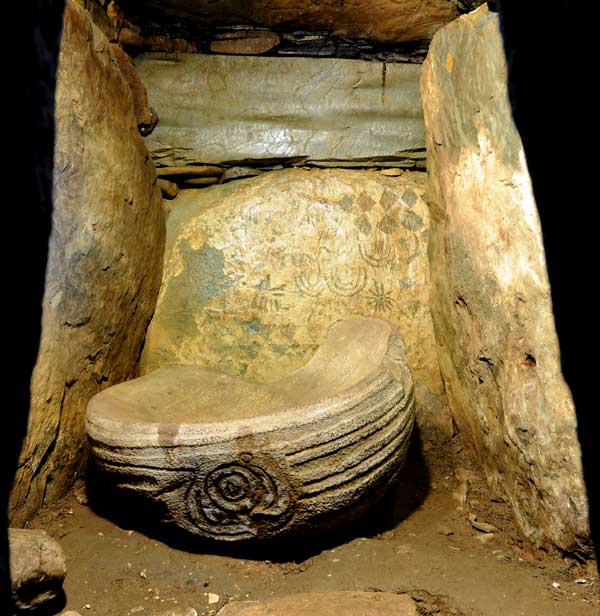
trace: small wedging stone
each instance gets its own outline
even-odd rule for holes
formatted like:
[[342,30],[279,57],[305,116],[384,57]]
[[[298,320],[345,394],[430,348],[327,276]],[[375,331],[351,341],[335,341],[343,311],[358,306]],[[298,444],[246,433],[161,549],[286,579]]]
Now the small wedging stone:
[[205,187],[213,185],[219,183],[219,178],[215,177],[197,177],[183,180],[182,185],[184,188]]
[[312,161],[329,161],[337,166],[342,161],[378,159],[408,160],[412,166],[425,159],[425,138],[419,87],[420,65],[395,63],[385,64],[356,60],[177,54],[144,53],[136,56],[136,65],[148,91],[150,102],[161,120],[146,142],[156,161],[164,167],[204,163],[242,163],[246,161],[270,161],[305,158]]
[[273,32],[257,30],[238,30],[222,34],[210,43],[210,50],[215,53],[239,55],[253,55],[265,53],[278,45],[280,41],[280,36]]
[[161,191],[163,198],[171,200],[175,198],[179,192],[179,188],[177,184],[162,178],[158,178],[158,185]]
[[179,38],[173,38],[167,35],[150,35],[143,38],[143,48],[147,50],[156,52],[179,53],[200,53],[201,49],[200,45],[194,41],[189,41]]
[[398,177],[402,175],[405,171],[404,169],[394,168],[390,168],[386,169],[382,169],[380,172],[382,175],[390,177]]
[[251,167],[233,167],[225,170],[224,174],[221,178],[220,183],[226,183],[233,180],[242,179],[256,176],[261,175],[264,171]]
[[156,170],[157,177],[161,178],[168,177],[168,178],[193,177],[214,177],[218,178],[222,176],[225,170],[221,167],[205,165],[191,165],[189,166],[181,166],[159,167]]
[[10,568],[12,584],[12,598],[14,605],[20,612],[37,610],[47,604],[54,602],[61,595],[63,582],[66,575],[66,559],[60,545],[43,531],[18,529],[10,528],[9,534]]
[[143,46],[144,40],[142,36],[138,33],[126,27],[122,27],[119,33],[118,42],[125,47],[129,48],[138,49]]
[[277,598],[260,601],[231,602],[218,612],[218,616],[345,616],[418,616],[417,608],[415,603],[409,595],[377,592],[338,591],[340,592],[315,592],[295,594]]

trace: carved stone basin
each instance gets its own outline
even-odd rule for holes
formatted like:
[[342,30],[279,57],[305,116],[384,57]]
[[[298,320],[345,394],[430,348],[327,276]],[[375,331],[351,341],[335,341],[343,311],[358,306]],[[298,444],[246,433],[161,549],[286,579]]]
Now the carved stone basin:
[[413,384],[400,335],[387,321],[368,317],[340,321],[331,327],[323,344],[306,366],[277,381],[257,383],[198,366],[173,365],[102,391],[88,405],[86,422],[96,463],[116,486],[145,496],[163,505],[163,519],[204,538],[220,541],[263,540],[298,530],[330,525],[342,515],[346,519],[365,510],[395,478],[404,461],[414,418]]

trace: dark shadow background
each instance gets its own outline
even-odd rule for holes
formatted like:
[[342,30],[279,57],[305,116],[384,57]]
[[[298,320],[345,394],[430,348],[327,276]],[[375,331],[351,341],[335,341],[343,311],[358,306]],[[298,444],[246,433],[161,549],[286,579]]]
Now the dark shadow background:
[[0,434],[6,437],[0,449],[0,614],[12,614],[8,568],[7,513],[9,493],[26,429],[29,409],[29,383],[39,346],[43,295],[49,233],[51,228],[54,131],[54,91],[64,0],[32,0],[28,2],[9,3],[4,9],[3,20],[6,30],[18,31],[18,37],[12,40],[5,34],[3,40],[10,40],[10,49],[5,50],[7,72],[4,93],[4,128],[7,133],[12,128],[16,135],[5,139],[4,147],[10,154],[11,179],[3,186],[4,245],[14,237],[20,244],[10,246],[4,262],[4,320],[5,358],[3,414]]
[[[498,4],[509,69],[509,91],[515,122],[522,138],[542,224],[558,334],[561,346],[563,370],[575,400],[594,544],[599,545],[599,483],[594,477],[597,431],[594,368],[595,303],[591,296],[596,288],[582,288],[582,275],[597,262],[597,253],[592,256],[593,234],[598,235],[586,210],[580,218],[574,208],[593,208],[596,204],[583,199],[581,187],[586,180],[592,182],[595,178],[572,174],[562,166],[585,131],[595,131],[594,118],[586,115],[577,103],[586,95],[586,84],[576,79],[575,66],[582,55],[575,27],[575,8],[570,0],[500,0]],[[19,30],[19,39],[5,56],[13,67],[7,77],[5,123],[19,127],[19,138],[10,142],[11,160],[21,171],[3,184],[5,234],[16,236],[21,244],[11,250],[5,270],[5,288],[8,292],[6,330],[16,338],[7,342],[6,423],[1,432],[7,437],[0,453],[0,614],[11,614],[6,526],[8,496],[26,427],[29,404],[29,383],[39,345],[41,314],[48,239],[51,226],[53,147],[54,138],[53,109],[56,69],[64,0],[36,0],[10,4],[3,16],[6,27]],[[577,16],[580,21],[587,19],[584,2],[579,4]],[[584,281],[591,287],[598,276],[594,270]],[[590,70],[588,80],[597,81]]]
[[[593,282],[599,278],[595,269],[598,262],[598,242],[593,211],[599,200],[592,197],[594,177],[586,176],[580,166],[568,161],[569,155],[576,152],[587,130],[589,139],[588,146],[592,146],[598,124],[594,117],[586,115],[587,81],[592,80],[597,87],[598,68],[582,71],[586,58],[582,21],[591,17],[571,0],[497,0],[508,68],[509,94],[514,119],[522,140],[541,222],[557,332],[560,341],[562,369],[575,403],[585,480],[588,496],[593,544],[599,554],[599,480],[595,473],[598,464],[597,375],[591,373],[597,364],[592,340],[597,338],[598,309],[591,295],[598,293]],[[589,155],[581,151],[582,158]]]

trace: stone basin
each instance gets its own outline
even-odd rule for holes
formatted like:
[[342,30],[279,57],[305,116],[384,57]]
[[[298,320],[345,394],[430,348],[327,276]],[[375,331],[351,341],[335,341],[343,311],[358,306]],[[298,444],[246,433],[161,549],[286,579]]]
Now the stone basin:
[[90,401],[87,410],[86,425],[96,463],[117,487],[145,496],[162,505],[163,519],[202,538],[220,541],[265,540],[302,529],[316,528],[334,523],[342,515],[346,520],[364,511],[395,479],[405,459],[414,418],[413,383],[400,334],[386,321],[371,317],[356,317],[335,323],[310,362],[278,381],[254,382],[199,366],[173,365],[104,390]]

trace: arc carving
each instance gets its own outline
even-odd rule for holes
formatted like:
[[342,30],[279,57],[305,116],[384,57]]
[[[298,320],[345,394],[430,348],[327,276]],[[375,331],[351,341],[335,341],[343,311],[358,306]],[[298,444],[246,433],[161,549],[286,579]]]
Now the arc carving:
[[369,238],[359,243],[359,252],[362,259],[367,263],[373,267],[383,267],[388,265],[396,260],[396,252],[393,243],[386,234],[380,234],[373,238]]

